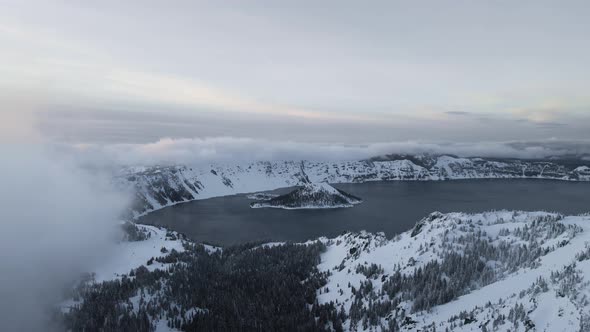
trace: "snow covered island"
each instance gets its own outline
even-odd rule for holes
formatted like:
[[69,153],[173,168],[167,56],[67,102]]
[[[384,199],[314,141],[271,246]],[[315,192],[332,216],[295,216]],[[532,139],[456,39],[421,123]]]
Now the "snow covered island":
[[360,198],[354,196],[333,187],[326,183],[307,183],[301,187],[287,194],[275,197],[267,200],[250,203],[251,208],[271,208],[294,209],[315,209],[338,208],[348,208],[353,206],[362,202]]
[[259,201],[267,201],[280,195],[276,194],[268,193],[262,193],[264,192],[260,193],[256,193],[250,194],[246,196],[249,199]]

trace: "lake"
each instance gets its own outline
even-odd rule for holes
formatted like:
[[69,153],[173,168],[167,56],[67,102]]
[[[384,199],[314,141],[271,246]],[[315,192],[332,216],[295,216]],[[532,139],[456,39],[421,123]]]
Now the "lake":
[[[333,185],[338,188],[363,199],[363,203],[352,208],[342,209],[308,210],[251,209],[246,195],[235,195],[194,201],[173,206],[151,213],[139,219],[139,223],[162,225],[185,234],[196,241],[224,245],[262,240],[275,241],[303,241],[323,236],[335,236],[345,231],[355,231],[366,230],[372,232],[384,231],[388,237],[410,229],[418,221],[434,211],[449,212],[479,212],[502,209],[531,211],[536,210],[555,211],[567,214],[577,214],[590,212],[590,183],[546,180],[458,180],[454,181],[428,181],[424,182],[410,181],[374,182]],[[272,193],[285,193],[291,189],[283,188]]]

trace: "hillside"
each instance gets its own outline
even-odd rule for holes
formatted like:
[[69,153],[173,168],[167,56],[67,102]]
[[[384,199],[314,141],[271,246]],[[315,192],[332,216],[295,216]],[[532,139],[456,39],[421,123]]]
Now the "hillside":
[[392,181],[401,180],[424,181],[464,179],[524,178],[539,179],[552,179],[570,181],[590,181],[590,168],[578,163],[554,161],[526,161],[513,159],[507,160],[476,158],[460,158],[452,156],[408,156],[391,155],[364,161],[320,162],[305,161],[301,162],[286,161],[282,162],[260,162],[232,165],[148,167],[130,167],[122,169],[115,175],[114,180],[119,187],[132,190],[135,194],[135,202],[128,217],[137,217],[163,207],[193,200],[243,193],[250,193],[302,185],[309,182],[346,183],[372,181]]
[[292,191],[292,192],[269,199],[251,203],[251,208],[271,208],[294,209],[315,209],[338,208],[349,208],[362,202],[360,198],[354,196],[333,187],[326,183],[308,183]]
[[[138,247],[152,248],[152,260],[147,252],[141,256],[145,261],[129,259],[126,268],[117,263],[98,268],[97,274],[115,280],[77,288],[74,296],[80,300],[67,302],[65,319],[72,324],[111,322],[105,317],[121,317],[118,324],[159,327],[164,330],[209,330],[266,328],[284,330],[297,325],[320,331],[446,331],[588,331],[590,285],[586,279],[590,272],[590,216],[562,216],[554,213],[501,211],[476,214],[452,213],[448,214],[434,213],[418,222],[414,228],[389,240],[383,234],[347,233],[332,239],[323,238],[299,244],[272,243],[268,245],[250,244],[222,249],[193,244],[174,233],[140,225],[136,227],[155,233],[146,246],[121,243],[120,250],[123,258]],[[93,299],[101,298],[101,294],[118,294],[110,307],[97,310]],[[166,246],[168,253],[161,252],[159,246]],[[94,320],[84,320],[90,314]]]

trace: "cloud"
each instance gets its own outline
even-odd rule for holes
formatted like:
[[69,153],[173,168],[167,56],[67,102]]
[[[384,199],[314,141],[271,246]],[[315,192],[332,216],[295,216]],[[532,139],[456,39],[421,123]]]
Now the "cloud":
[[448,111],[444,113],[448,115],[458,115],[463,116],[472,115],[472,113],[471,112],[461,111]]
[[0,150],[5,157],[0,165],[0,200],[2,204],[0,211],[0,265],[2,269],[0,276],[0,323],[4,331],[47,331],[51,328],[49,314],[52,306],[61,299],[61,290],[71,286],[71,282],[112,253],[109,249],[118,234],[117,220],[125,205],[126,197],[113,191],[106,185],[107,181],[96,174],[91,174],[49,156],[48,152],[38,147],[27,146],[3,145]]
[[562,127],[568,126],[568,124],[556,122],[534,122],[535,125],[539,127],[549,128]]
[[239,112],[270,114],[316,119],[327,118],[338,118],[331,115],[293,107],[281,106],[269,103],[261,102],[240,95],[230,91],[224,91],[193,79],[188,79],[170,75],[158,74],[128,70],[112,67],[105,79],[110,82],[109,89],[111,94],[123,96],[144,102],[148,101],[165,104],[198,107],[207,107],[220,110]]
[[590,141],[570,141],[548,140],[542,141],[462,143],[435,143],[414,141],[388,142],[360,145],[325,144],[302,143],[291,141],[274,141],[248,138],[217,137],[213,138],[176,139],[166,138],[147,144],[98,144],[57,145],[56,150],[63,154],[72,156],[87,167],[133,165],[162,165],[185,164],[192,165],[214,163],[230,163],[253,161],[292,160],[310,160],[323,161],[346,160],[360,160],[380,155],[396,153],[417,154],[425,153],[436,154],[452,154],[462,156],[525,158],[542,158],[552,156],[577,155],[590,155]]
[[558,128],[565,127],[569,126],[569,124],[558,122],[547,121],[541,120],[532,120],[524,118],[520,119],[517,119],[516,122],[541,128]]
[[0,143],[21,143],[26,142],[30,143],[39,140],[39,134],[33,125],[35,116],[34,112],[36,105],[34,101],[29,99],[17,99],[6,96],[0,91]]
[[211,109],[224,112],[281,116],[287,118],[342,121],[379,121],[373,117],[362,114],[349,114],[325,112],[296,106],[288,102],[271,102],[272,96],[258,97],[221,86],[200,78],[178,74],[158,72],[151,69],[139,69],[132,63],[115,60],[105,54],[103,50],[56,36],[44,30],[3,23],[0,27],[0,40],[10,40],[9,57],[0,63],[0,71],[4,74],[0,79],[0,86],[13,94],[17,91],[26,91],[26,99],[38,98],[40,94],[50,95],[56,100],[74,103],[79,107],[93,103],[107,103],[111,105],[119,105],[129,103],[140,103],[144,105],[164,105],[168,108],[186,107],[198,113],[200,109]]

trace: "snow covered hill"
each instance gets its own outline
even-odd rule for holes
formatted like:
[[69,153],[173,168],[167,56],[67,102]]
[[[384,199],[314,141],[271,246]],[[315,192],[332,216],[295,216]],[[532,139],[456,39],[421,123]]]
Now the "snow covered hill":
[[131,189],[137,195],[131,213],[131,217],[137,217],[157,209],[187,201],[243,193],[249,193],[302,185],[311,182],[344,183],[374,181],[409,180],[435,180],[509,178],[529,178],[554,179],[576,181],[590,181],[590,168],[580,164],[552,161],[495,160],[479,158],[461,158],[450,156],[394,156],[390,155],[363,161],[321,162],[306,161],[258,162],[237,165],[183,166],[153,167],[127,167],[115,175],[115,183],[122,188]]
[[281,195],[276,194],[268,193],[261,192],[263,193],[255,193],[247,195],[247,198],[252,200],[261,201],[267,201]]
[[251,203],[251,208],[271,208],[294,209],[315,209],[338,208],[348,208],[353,206],[362,202],[361,199],[333,187],[326,183],[308,183],[287,194],[272,198],[267,200]]
[[[145,244],[120,244],[121,257],[141,257],[127,260],[127,266],[121,266],[121,260],[100,268],[101,279],[115,278],[122,281],[99,288],[114,293],[113,286],[125,295],[120,300],[121,310],[129,310],[133,313],[146,313],[143,318],[164,329],[194,327],[207,322],[208,315],[219,321],[217,301],[207,302],[217,307],[207,307],[201,304],[212,296],[216,286],[202,290],[203,284],[184,280],[195,275],[211,275],[210,268],[221,265],[220,272],[234,267],[241,274],[237,280],[250,277],[247,290],[284,295],[284,281],[271,285],[263,278],[276,268],[286,270],[284,278],[297,281],[290,286],[304,285],[308,291],[290,293],[288,303],[299,303],[299,296],[307,298],[307,308],[325,330],[364,331],[588,331],[590,326],[590,222],[590,216],[563,216],[555,213],[499,211],[475,214],[453,213],[433,213],[416,224],[414,228],[391,239],[379,233],[346,233],[333,239],[322,238],[295,245],[283,243],[224,249],[222,256],[216,254],[222,249],[197,247],[171,233],[146,226],[139,226],[154,234]],[[196,307],[181,305],[181,299],[195,291],[203,298],[189,299]],[[243,284],[239,283],[220,286],[219,290],[236,294]],[[223,310],[242,312],[250,307],[237,308],[234,297]],[[174,253],[162,254],[161,247],[174,248]],[[120,275],[132,269],[137,277]],[[308,299],[310,289],[315,289],[315,299]],[[139,266],[149,264],[150,260],[155,264],[146,270]],[[84,300],[71,304],[71,308],[78,308]],[[207,253],[214,256],[210,262],[204,257]],[[281,302],[281,298],[272,298],[274,305]],[[307,267],[308,274],[303,274],[301,264]],[[256,315],[266,312],[262,310],[252,312]],[[309,248],[306,253],[296,247]],[[318,268],[309,270],[309,263]],[[291,266],[290,259],[299,262]],[[245,296],[246,302],[255,300]],[[319,259],[314,258],[319,249]]]
[[410,331],[588,331],[590,320],[590,285],[584,277],[590,275],[590,216],[565,217],[555,214],[505,211],[470,215],[459,213],[444,214],[434,213],[417,224],[414,229],[389,240],[381,234],[351,233],[325,241],[328,249],[322,256],[320,270],[330,273],[329,281],[319,292],[318,298],[321,303],[335,302],[349,316],[344,326],[349,330],[380,330],[384,327]]

